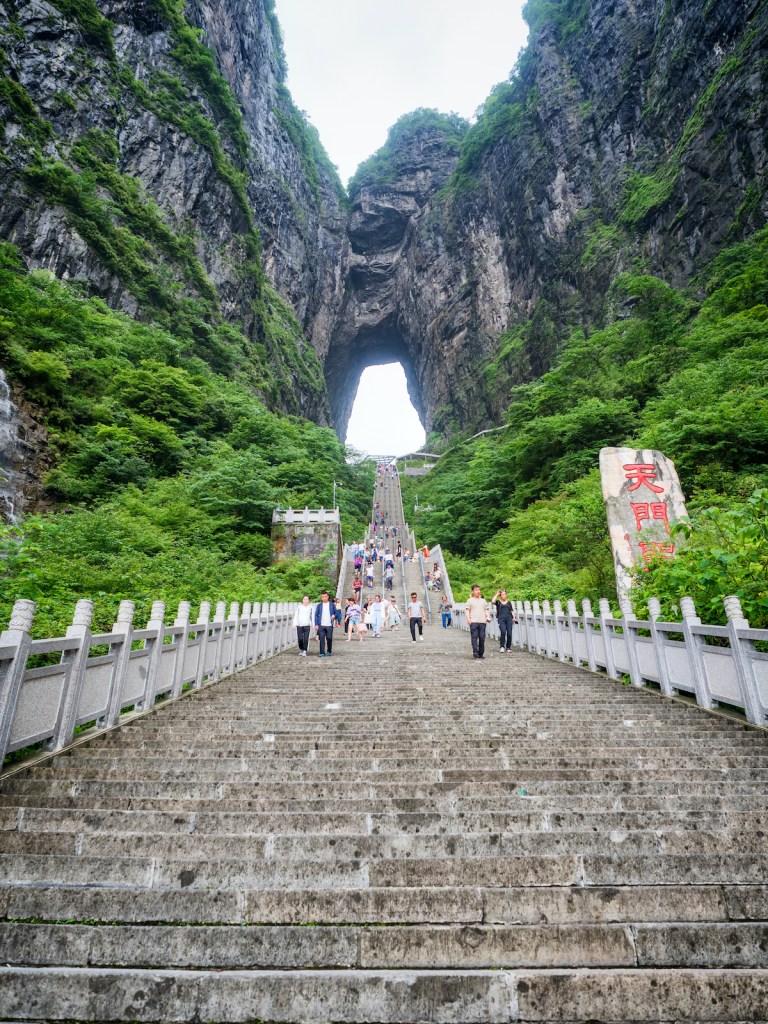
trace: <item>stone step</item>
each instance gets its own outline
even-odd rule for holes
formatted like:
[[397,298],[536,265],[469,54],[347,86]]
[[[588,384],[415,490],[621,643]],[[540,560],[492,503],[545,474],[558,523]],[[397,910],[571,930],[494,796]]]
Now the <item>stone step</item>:
[[192,859],[221,859],[246,851],[249,858],[261,857],[265,860],[286,860],[433,859],[452,856],[464,858],[597,854],[610,855],[619,849],[624,856],[727,854],[763,854],[767,848],[764,833],[728,833],[631,831],[623,828],[605,832],[533,832],[521,834],[463,832],[448,836],[401,834],[368,835],[326,834],[254,835],[244,836],[238,833],[202,834],[130,834],[26,832],[5,833],[2,842],[2,854],[47,854],[78,856],[157,857],[182,857]]
[[530,832],[648,830],[661,833],[718,830],[714,836],[727,832],[765,832],[768,827],[768,810],[709,813],[703,810],[686,812],[679,808],[666,812],[661,808],[643,812],[562,812],[462,811],[452,807],[441,810],[392,813],[379,813],[371,801],[361,801],[360,808],[372,807],[372,812],[330,804],[322,810],[311,811],[181,812],[141,810],[82,809],[79,814],[63,808],[10,807],[0,808],[0,831],[51,833],[169,834],[301,835],[307,833],[326,835],[345,833],[444,835],[487,832],[517,834]]
[[[280,792],[274,795],[259,794],[243,799],[217,797],[216,792],[196,797],[147,795],[143,793],[121,797],[116,790],[109,796],[86,793],[71,795],[41,792],[30,794],[0,796],[0,813],[10,812],[15,821],[20,809],[71,809],[80,813],[109,810],[168,812],[188,815],[218,811],[222,813],[243,813],[273,811],[337,812],[341,809],[385,814],[422,808],[425,813],[441,813],[458,818],[464,808],[496,812],[508,805],[512,811],[523,807],[527,813],[618,813],[651,812],[657,807],[660,814],[700,812],[710,806],[713,814],[724,813],[762,811],[765,805],[764,795],[757,791],[727,793],[711,798],[669,794],[664,796],[624,794],[586,793],[575,796],[568,792],[535,794],[526,789],[522,796],[515,786],[507,787],[504,795],[492,797],[476,796],[465,790],[456,795],[451,786],[438,797],[424,796],[421,791],[379,799],[371,792],[372,787],[354,787],[352,796],[333,800],[334,786],[315,787],[316,799],[304,797],[300,804],[290,795],[293,790],[300,800],[304,787],[276,787],[264,787],[270,793],[279,788]],[[484,793],[484,787],[477,787],[477,792]]]
[[547,856],[538,858],[474,859],[434,859],[374,861],[368,865],[369,885],[404,887],[437,885],[507,887],[544,885],[595,886],[661,884],[723,884],[730,883],[761,884],[768,875],[768,856],[691,855],[623,856],[619,853],[611,857],[596,855]]
[[273,888],[280,885],[290,888],[308,888],[478,886],[505,888],[523,886],[588,886],[689,884],[761,884],[768,876],[768,854],[738,855],[696,853],[680,855],[625,855],[620,851],[614,854],[552,854],[540,856],[446,857],[329,860],[315,859],[265,860],[232,855],[208,861],[169,854],[157,857],[75,856],[48,854],[0,854],[0,885],[29,884],[92,884],[149,888]]
[[[235,776],[244,771],[290,774],[294,772],[304,773],[361,774],[400,771],[434,771],[470,773],[482,772],[491,777],[503,771],[543,772],[552,777],[561,777],[561,771],[615,772],[619,777],[641,771],[646,775],[652,772],[668,773],[687,769],[691,757],[668,758],[650,754],[624,752],[624,756],[607,756],[594,751],[580,756],[522,756],[517,752],[502,749],[486,756],[449,757],[438,753],[412,757],[371,754],[357,758],[343,757],[319,758],[313,750],[298,756],[287,756],[274,751],[194,759],[196,774],[206,777],[221,775]],[[119,758],[112,754],[85,751],[82,758],[59,758],[54,767],[62,772],[73,768],[78,771],[82,760],[85,769],[98,768],[129,773],[130,777],[150,777],[151,773],[166,771],[169,778],[189,774],[190,757],[173,754],[164,759],[159,752],[153,755],[140,751],[121,754]],[[739,756],[720,754],[707,756],[707,770],[713,778],[718,771],[737,769],[734,779],[768,776],[768,757],[761,758],[747,754]]]
[[202,835],[197,833],[168,835],[43,833],[17,832],[4,834],[1,847],[4,854],[41,854],[131,857],[182,857],[192,859],[226,858],[247,852],[247,857],[268,860],[298,860],[337,861],[412,858],[542,856],[557,854],[608,853],[619,848],[624,855],[654,855],[662,852],[679,853],[724,852],[761,853],[765,850],[765,838],[742,833],[731,836],[701,836],[685,834],[660,837],[656,832],[632,832],[622,829],[603,834],[592,832],[559,833],[537,832],[524,835],[458,833],[451,836],[402,834],[374,835],[319,834],[248,836],[246,840],[239,834]]
[[499,923],[522,924],[717,922],[768,921],[768,885],[676,885],[648,886],[499,888],[463,887],[328,889],[286,889],[233,890],[89,888],[41,883],[13,889],[0,887],[0,916],[15,921],[90,921],[144,923],[319,924],[423,924],[427,923],[468,924]]
[[149,800],[220,801],[234,806],[252,800],[293,800],[304,806],[316,799],[367,800],[383,803],[403,800],[420,801],[427,809],[430,800],[450,807],[463,800],[475,806],[474,797],[480,798],[484,809],[502,809],[510,802],[518,809],[528,809],[522,801],[541,800],[557,804],[559,810],[613,810],[617,800],[625,801],[655,798],[660,807],[667,801],[690,810],[710,805],[715,812],[720,809],[718,801],[761,805],[760,798],[765,791],[759,779],[740,779],[727,783],[722,780],[709,784],[706,795],[694,792],[678,779],[618,778],[591,775],[580,780],[539,777],[529,772],[496,774],[493,778],[424,778],[420,774],[410,782],[404,781],[402,773],[371,773],[362,780],[334,777],[278,778],[261,773],[256,781],[243,772],[238,780],[198,780],[191,771],[192,778],[173,780],[121,780],[115,777],[76,780],[58,779],[51,780],[25,779],[8,780],[0,798],[0,806],[14,806],[24,797],[33,801],[78,798],[85,802],[118,796],[124,801],[134,798]]
[[429,1020],[438,1024],[500,1024],[504,1022],[580,1022],[591,1020],[634,1022],[685,1021],[765,1021],[768,1017],[768,971],[759,969],[658,969],[432,970],[200,971],[91,968],[0,967],[0,1014],[7,1020],[46,1019],[48,1008],[55,1008],[58,1019],[78,1020],[143,1021],[295,1022],[322,1021],[406,1024]]
[[[435,749],[462,757],[474,750],[489,752],[498,749],[536,755],[606,751],[615,754],[647,750],[662,755],[667,751],[673,756],[696,753],[706,756],[726,753],[764,755],[764,747],[745,737],[737,736],[732,743],[722,733],[687,734],[683,726],[658,732],[614,729],[606,718],[603,728],[584,725],[577,740],[572,742],[566,723],[556,728],[549,722],[512,726],[496,722],[492,730],[464,730],[428,722],[421,729],[405,732],[382,732],[346,729],[317,723],[307,731],[288,732],[275,722],[252,723],[219,729],[216,736],[212,736],[208,756],[217,756],[228,747],[242,753],[244,743],[253,752],[281,751],[287,754],[313,749],[320,755],[325,752],[342,754],[402,752],[406,754]],[[77,747],[78,756],[87,757],[90,749],[96,756],[133,751],[162,754],[164,748],[173,755],[199,757],[202,752],[195,743],[196,729],[181,732],[159,731],[143,739],[135,731],[120,739],[105,736],[103,742],[88,740]],[[567,747],[558,746],[565,740],[569,741]]]
[[518,967],[768,967],[768,923],[707,923],[684,924],[475,925],[351,926],[316,925],[312,927],[276,925],[226,926],[157,926],[49,924],[0,924],[0,961],[10,966],[137,967],[240,969],[379,968],[416,969]]

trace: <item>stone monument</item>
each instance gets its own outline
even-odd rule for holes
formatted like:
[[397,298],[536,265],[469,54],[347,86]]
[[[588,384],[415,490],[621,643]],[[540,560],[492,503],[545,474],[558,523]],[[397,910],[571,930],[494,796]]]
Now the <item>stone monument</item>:
[[327,553],[330,573],[333,578],[337,576],[342,554],[342,541],[339,509],[305,509],[301,510],[287,509],[277,509],[273,512],[272,525],[272,540],[275,560],[280,561],[288,558],[313,559]]
[[670,536],[670,525],[686,516],[685,500],[674,464],[659,451],[608,447],[601,450],[599,460],[603,492],[612,547],[619,600],[628,595],[632,585],[631,569],[658,557],[673,557],[676,547]]

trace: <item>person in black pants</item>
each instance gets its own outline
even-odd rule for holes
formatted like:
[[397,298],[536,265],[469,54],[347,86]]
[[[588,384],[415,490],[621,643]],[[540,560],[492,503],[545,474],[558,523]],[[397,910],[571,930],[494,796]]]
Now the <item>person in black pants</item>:
[[315,630],[319,640],[320,651],[318,656],[325,657],[327,648],[327,656],[332,656],[333,629],[338,623],[336,604],[334,600],[330,600],[328,592],[322,592],[321,599],[315,609]]
[[514,605],[509,601],[505,590],[499,590],[494,597],[494,603],[496,608],[499,632],[500,653],[510,653],[512,645],[512,630],[515,619]]
[[487,602],[481,595],[480,585],[473,585],[471,595],[465,606],[465,614],[470,630],[473,658],[477,660],[484,660],[484,654],[486,631],[487,624],[490,620],[490,610]]
[[314,615],[314,611],[310,603],[309,595],[304,595],[302,602],[297,608],[295,612],[293,623],[297,633],[297,639],[299,650],[299,656],[306,657],[308,649],[310,630]]
[[417,593],[413,592],[410,596],[410,601],[408,607],[408,618],[412,641],[416,642],[416,634],[417,628],[419,633],[419,640],[423,642],[423,620],[424,614],[423,609],[423,605],[418,599]]

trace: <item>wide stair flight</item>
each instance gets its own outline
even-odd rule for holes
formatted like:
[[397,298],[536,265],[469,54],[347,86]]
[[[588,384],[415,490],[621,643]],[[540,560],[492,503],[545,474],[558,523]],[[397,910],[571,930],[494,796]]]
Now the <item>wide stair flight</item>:
[[413,644],[405,631],[361,644],[336,643],[333,659],[297,658],[293,652],[254,666],[94,741],[0,780],[0,1020],[7,1021],[507,1022],[768,1021],[768,867],[766,789],[768,737],[764,731],[522,651],[472,662],[467,634],[432,626],[423,644]]

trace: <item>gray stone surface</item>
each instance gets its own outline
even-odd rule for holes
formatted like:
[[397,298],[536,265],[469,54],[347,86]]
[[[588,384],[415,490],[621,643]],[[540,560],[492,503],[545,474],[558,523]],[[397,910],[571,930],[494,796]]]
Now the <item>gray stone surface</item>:
[[401,633],[349,646],[337,642],[331,661],[285,654],[44,765],[0,780],[0,964],[0,1020],[218,1021],[566,1021],[745,1021],[766,1018],[768,900],[764,786],[768,735],[521,652],[472,663],[467,636],[433,627],[419,646]]

